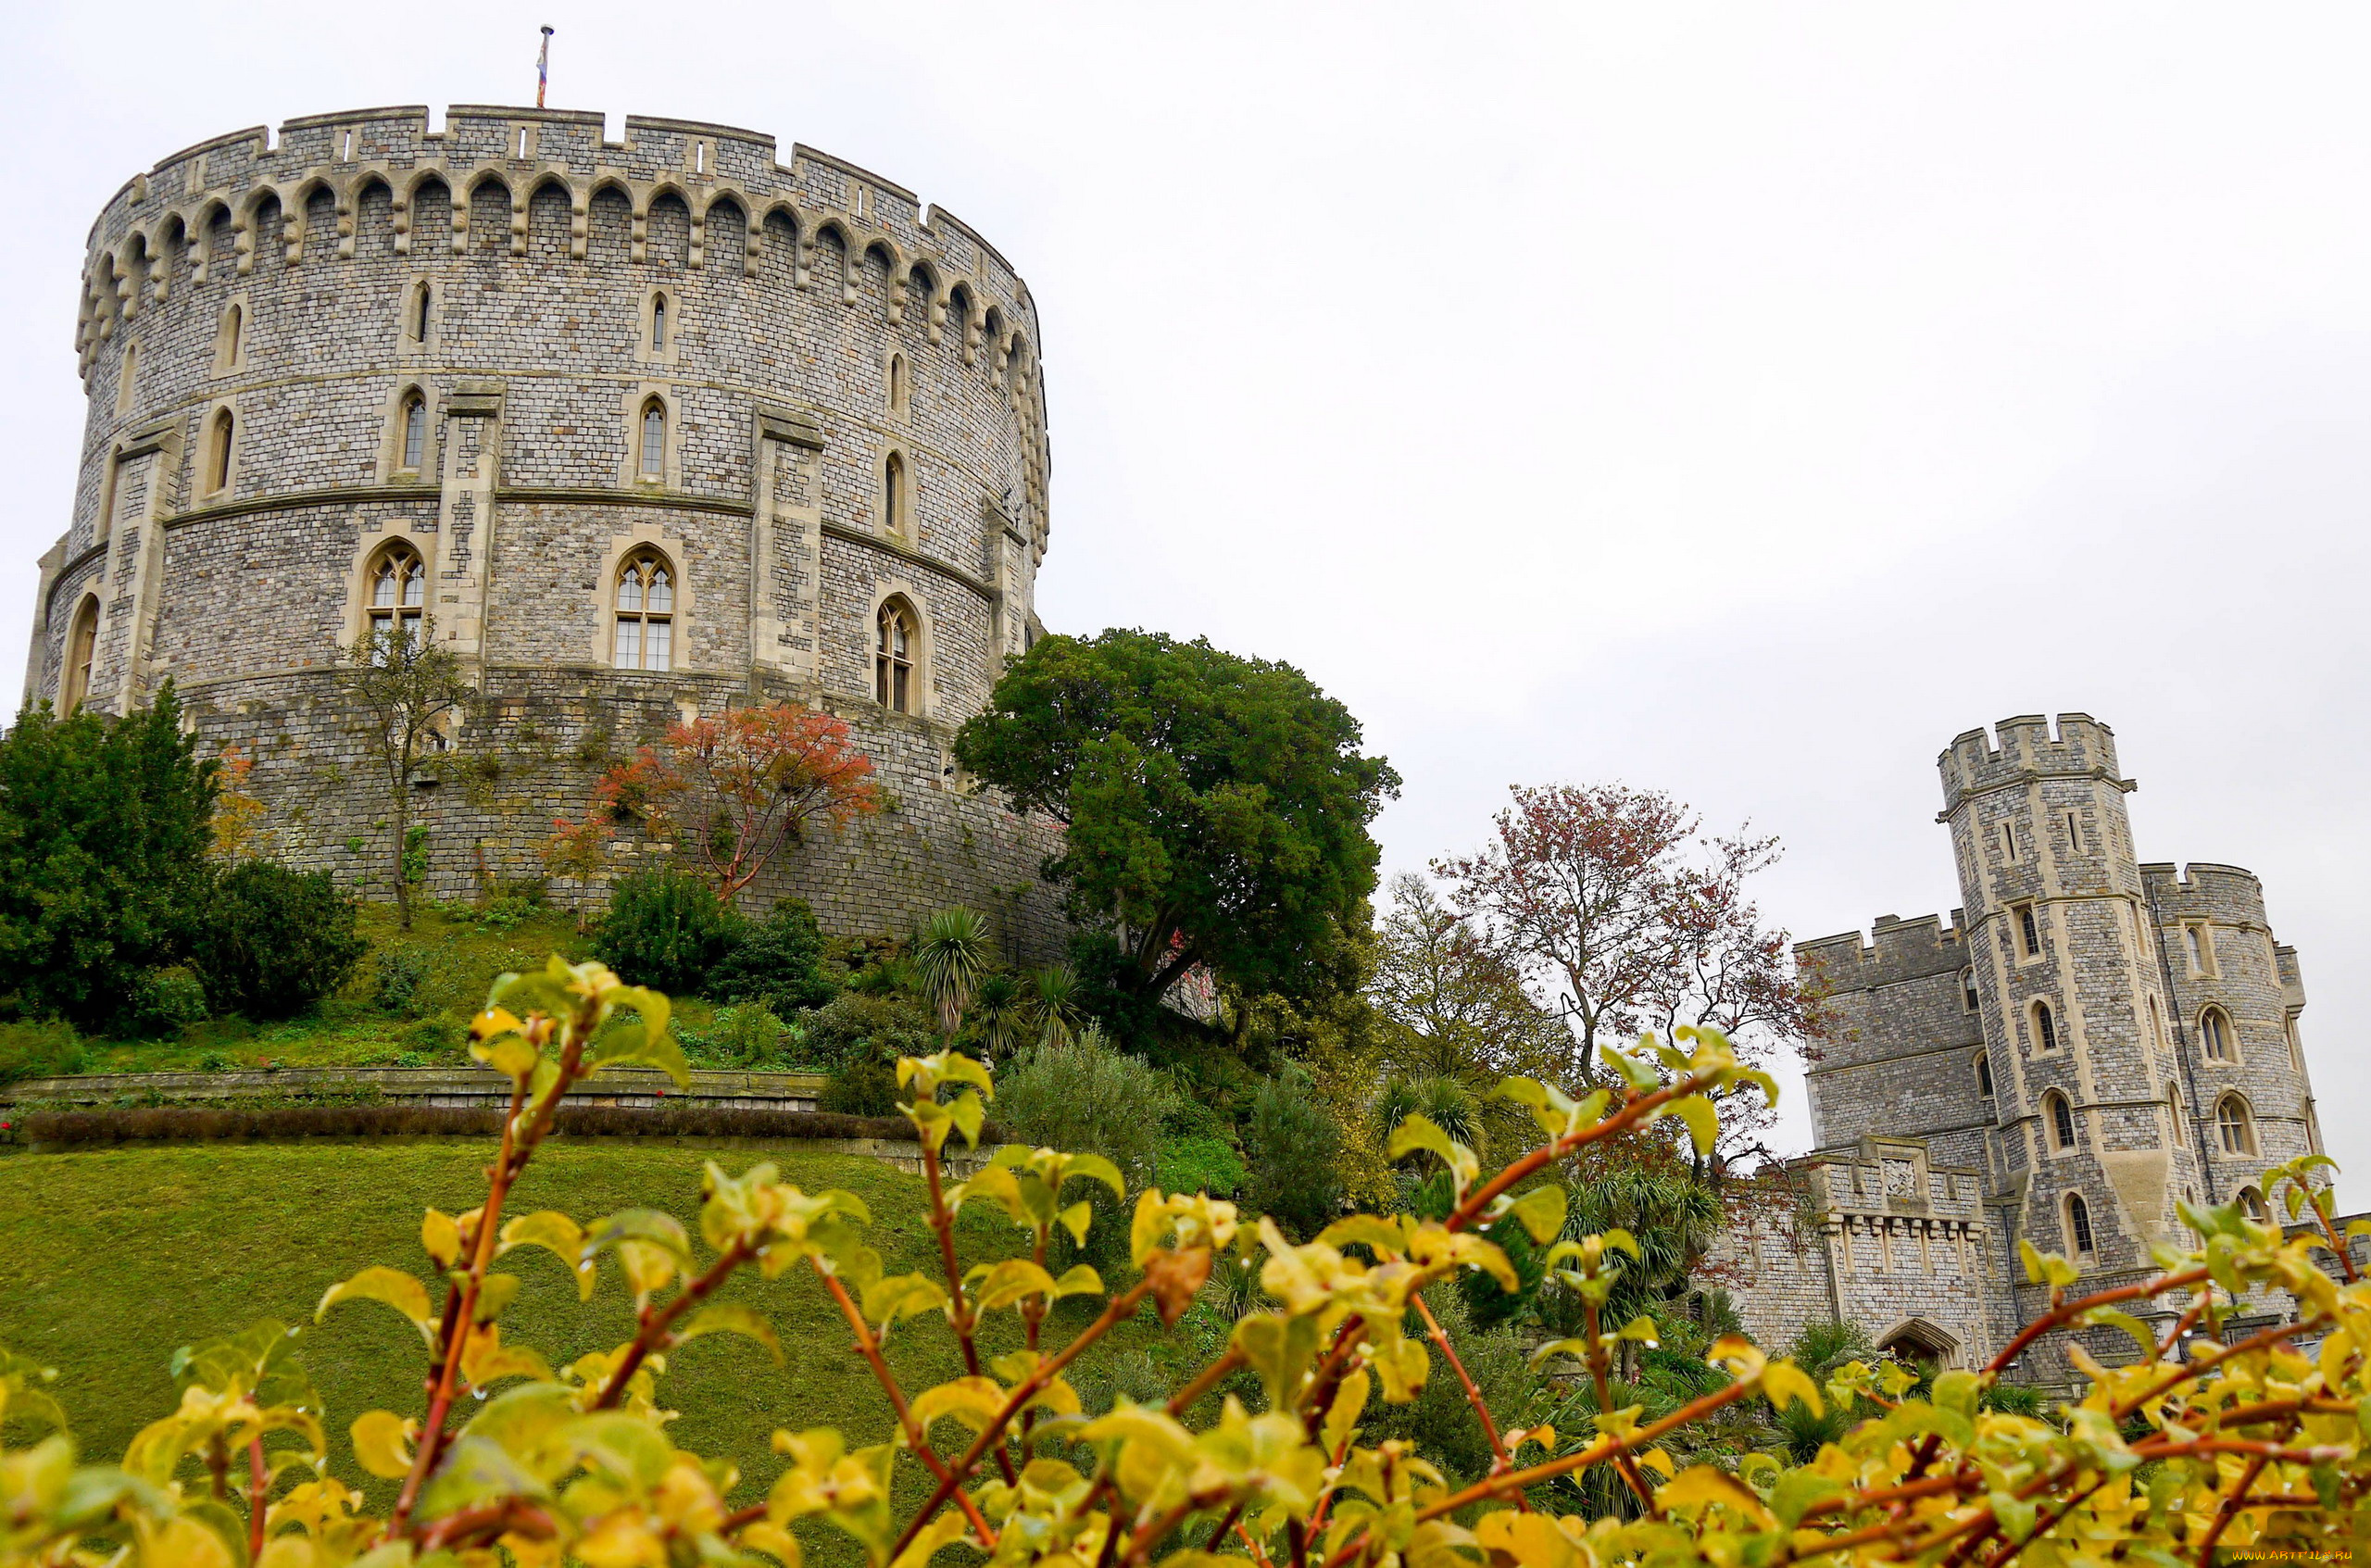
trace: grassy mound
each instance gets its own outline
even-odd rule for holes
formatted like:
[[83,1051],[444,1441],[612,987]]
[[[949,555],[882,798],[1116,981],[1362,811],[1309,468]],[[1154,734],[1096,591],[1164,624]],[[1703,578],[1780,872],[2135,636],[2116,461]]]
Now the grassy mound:
[[[0,1157],[0,1342],[60,1369],[54,1386],[85,1454],[113,1459],[142,1425],[170,1411],[177,1399],[168,1364],[175,1348],[270,1317],[302,1327],[305,1358],[330,1408],[328,1426],[342,1474],[360,1475],[347,1461],[347,1425],[371,1408],[418,1414],[425,1351],[414,1328],[372,1304],[341,1306],[317,1329],[311,1316],[323,1289],[371,1262],[431,1273],[417,1240],[423,1207],[460,1212],[481,1201],[488,1147],[473,1140],[388,1145],[203,1145]],[[721,1295],[767,1314],[783,1343],[787,1364],[776,1369],[759,1344],[734,1335],[707,1336],[678,1349],[660,1382],[662,1404],[685,1412],[672,1430],[680,1446],[738,1462],[747,1497],[777,1472],[770,1434],[830,1424],[866,1443],[888,1436],[886,1407],[826,1296],[808,1273],[768,1282],[742,1273]],[[694,1226],[704,1158],[738,1171],[760,1156],[737,1150],[557,1143],[542,1149],[510,1201],[511,1215],[558,1208],[583,1222],[630,1205],[665,1208]],[[541,1348],[556,1364],[629,1337],[632,1307],[613,1267],[587,1304],[551,1255],[530,1248],[504,1261],[525,1284],[504,1321],[507,1339]],[[784,1178],[812,1190],[837,1185],[858,1194],[873,1212],[872,1238],[893,1272],[935,1267],[920,1178],[868,1160],[791,1150],[773,1157]],[[890,1361],[910,1393],[960,1374],[960,1358],[944,1328],[918,1321],[892,1336]],[[966,1215],[966,1250],[1002,1256],[1010,1233]],[[1120,1353],[1157,1326],[1114,1336]]]

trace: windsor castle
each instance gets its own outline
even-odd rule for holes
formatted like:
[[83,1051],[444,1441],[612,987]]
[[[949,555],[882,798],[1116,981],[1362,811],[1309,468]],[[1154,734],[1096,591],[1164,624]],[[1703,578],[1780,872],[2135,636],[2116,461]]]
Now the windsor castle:
[[[332,113],[227,134],[169,156],[106,202],[87,243],[76,345],[89,408],[71,524],[40,562],[27,696],[124,713],[172,680],[208,747],[243,749],[282,859],[365,884],[377,861],[360,852],[388,807],[339,685],[339,655],[375,630],[432,636],[458,659],[481,696],[437,737],[447,755],[421,782],[428,891],[453,897],[533,877],[552,820],[581,810],[599,772],[676,721],[779,696],[841,716],[887,786],[884,814],[797,847],[752,896],[803,895],[831,929],[877,932],[959,900],[988,912],[1014,957],[1051,956],[1063,926],[1038,868],[1054,829],[969,788],[948,753],[955,727],[983,706],[1005,659],[1040,635],[1033,593],[1048,542],[1048,448],[1035,305],[1018,273],[984,236],[892,182],[817,150],[721,125],[629,116],[613,142],[599,114],[457,106],[438,129],[419,107]],[[2070,713],[1963,734],[1938,759],[1963,909],[1800,945],[1798,960],[1830,989],[1835,1024],[1809,1077],[1817,1150],[1797,1165],[1805,1201],[1739,1224],[1716,1255],[1751,1329],[1775,1343],[1813,1320],[1855,1319],[1906,1356],[1961,1365],[1988,1357],[2039,1305],[2014,1260],[2026,1238],[2109,1283],[2140,1277],[2182,1200],[2259,1205],[2262,1169],[2320,1147],[2297,1022],[2304,999],[2296,953],[2275,942],[2256,878],[2232,866],[2139,862],[2109,728]],[[620,841],[620,869],[661,847]]]
[[1797,964],[1828,990],[1831,1022],[1807,1078],[1816,1150],[1795,1165],[1803,1200],[1792,1213],[1760,1212],[1733,1227],[1716,1253],[1749,1327],[1767,1342],[1783,1342],[1813,1320],[1857,1321],[1897,1354],[1930,1364],[1981,1365],[2046,1303],[2017,1261],[2020,1239],[2074,1261],[2098,1289],[2148,1277],[2151,1244],[2185,1236],[2175,1206],[2239,1204],[2268,1218],[2262,1172],[2322,1147],[2297,1021],[2305,1002],[2298,955],[2274,938],[2258,879],[2236,866],[2139,861],[2112,730],[2085,714],[2017,717],[1958,736],[1938,760],[1963,904],[1949,919],[1879,917],[1866,941],[1857,932],[1799,944]]
[[[881,931],[960,900],[987,912],[1017,957],[1058,952],[1062,926],[1037,870],[1052,829],[970,789],[947,752],[955,727],[984,704],[1005,659],[1038,635],[1033,588],[1048,542],[1047,442],[1035,307],[1021,276],[984,236],[892,182],[817,150],[720,125],[629,116],[613,142],[600,114],[456,106],[438,129],[418,106],[321,115],[227,134],[171,155],[114,194],[90,232],[76,341],[89,409],[71,526],[42,560],[26,694],[119,713],[146,703],[169,677],[206,743],[245,752],[282,859],[363,884],[376,866],[359,851],[389,807],[340,690],[338,656],[373,631],[429,635],[457,657],[482,697],[437,737],[447,752],[421,786],[429,892],[460,897],[534,877],[553,819],[581,810],[599,772],[679,720],[778,696],[836,713],[873,760],[888,809],[787,855],[754,899],[797,891],[837,931]],[[620,842],[620,870],[659,847]]]

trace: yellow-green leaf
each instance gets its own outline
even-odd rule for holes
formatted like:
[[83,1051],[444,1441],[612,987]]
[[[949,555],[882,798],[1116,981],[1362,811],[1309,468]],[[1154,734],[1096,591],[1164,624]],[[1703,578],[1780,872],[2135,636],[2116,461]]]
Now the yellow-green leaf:
[[1516,1199],[1506,1214],[1522,1225],[1534,1242],[1544,1245],[1553,1240],[1562,1231],[1567,1213],[1567,1198],[1563,1188],[1550,1183],[1528,1190]]
[[1700,1156],[1712,1152],[1720,1134],[1717,1111],[1712,1101],[1701,1096],[1688,1096],[1671,1102],[1666,1109],[1687,1125],[1696,1152]]
[[408,1474],[414,1461],[410,1444],[420,1429],[418,1421],[384,1411],[371,1411],[357,1418],[348,1429],[357,1461],[370,1474],[384,1479],[401,1479]]
[[451,1268],[460,1257],[461,1240],[458,1223],[451,1217],[431,1207],[425,1213],[420,1233],[423,1248],[440,1270]]
[[362,1270],[349,1279],[327,1288],[317,1308],[316,1323],[322,1322],[331,1308],[344,1301],[358,1299],[377,1301],[394,1308],[410,1320],[432,1343],[434,1327],[427,1289],[417,1277],[386,1266],[374,1266]]
[[712,1333],[731,1332],[753,1338],[765,1347],[777,1365],[782,1364],[784,1358],[775,1332],[771,1323],[762,1314],[748,1307],[731,1304],[710,1304],[696,1311],[675,1334],[679,1340],[687,1340]]

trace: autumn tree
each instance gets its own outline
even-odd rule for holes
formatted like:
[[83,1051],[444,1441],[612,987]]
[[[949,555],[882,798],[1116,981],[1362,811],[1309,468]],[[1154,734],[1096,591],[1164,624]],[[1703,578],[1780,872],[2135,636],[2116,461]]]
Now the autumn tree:
[[413,787],[428,763],[449,746],[444,726],[476,695],[455,654],[433,642],[434,621],[430,617],[412,629],[389,621],[375,626],[343,653],[345,695],[362,713],[362,728],[374,750],[387,792],[390,865],[400,929],[410,930],[412,918],[407,849],[413,819]]
[[1016,809],[1044,811],[1067,826],[1062,847],[1043,869],[1064,886],[1071,918],[1109,932],[1120,949],[1114,984],[1128,1004],[1156,1002],[1200,965],[1243,994],[1298,996],[1326,983],[1307,961],[1374,892],[1380,856],[1367,827],[1399,783],[1386,760],[1361,753],[1361,728],[1349,710],[1293,668],[1141,631],[1110,630],[1093,638],[1047,637],[1010,666],[985,711],[965,723],[955,748],[960,764],[1009,797]]
[[224,747],[218,757],[217,793],[209,825],[209,853],[220,861],[233,865],[267,855],[272,847],[272,834],[262,825],[266,811],[265,802],[249,788],[255,759],[244,747],[235,745]]
[[[1777,840],[1741,830],[1731,835],[1702,834],[1700,816],[1667,794],[1616,784],[1512,789],[1512,803],[1494,817],[1492,839],[1475,855],[1436,863],[1449,884],[1452,907],[1562,1015],[1572,1034],[1571,1073],[1597,1082],[1599,1044],[1656,1028],[1667,1038],[1680,1025],[1717,1027],[1732,1037],[1747,1059],[1764,1062],[1777,1048],[1804,1047],[1814,1028],[1817,999],[1793,972],[1785,932],[1766,927],[1745,890],[1747,881],[1778,859]],[[1767,1104],[1724,1106],[1725,1142],[1731,1149],[1747,1145],[1770,1121]]]
[[787,701],[744,707],[671,725],[659,746],[642,746],[634,759],[607,772],[596,786],[596,804],[612,815],[639,813],[656,834],[689,850],[705,879],[726,902],[758,876],[809,822],[821,818],[835,826],[881,808],[870,758],[850,744],[848,726],[834,717]]
[[548,874],[574,881],[580,889],[576,903],[578,930],[585,929],[584,896],[606,865],[608,847],[616,834],[613,815],[598,804],[575,820],[554,819],[553,831],[541,847],[541,859]]

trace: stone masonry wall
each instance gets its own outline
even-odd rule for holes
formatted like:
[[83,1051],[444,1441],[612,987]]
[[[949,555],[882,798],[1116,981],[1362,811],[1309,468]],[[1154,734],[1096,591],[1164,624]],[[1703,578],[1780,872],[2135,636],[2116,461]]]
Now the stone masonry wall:
[[[363,634],[369,573],[393,546],[426,562],[436,639],[460,658],[483,698],[453,725],[443,782],[418,792],[436,895],[539,874],[535,850],[556,817],[582,811],[597,771],[679,718],[780,696],[845,717],[897,804],[892,811],[802,846],[752,901],[796,890],[840,931],[890,928],[958,899],[990,910],[1029,957],[1058,949],[1062,925],[1035,873],[1053,825],[1018,820],[956,777],[947,748],[1035,631],[1034,582],[1048,542],[1047,455],[1034,302],[1008,263],[956,219],[829,155],[725,127],[634,117],[611,144],[597,115],[463,106],[433,132],[421,108],[350,111],[229,135],[172,156],[118,192],[92,229],[77,341],[90,409],[70,527],[44,561],[27,692],[120,712],[173,679],[208,740],[250,746],[282,850],[362,885],[386,875],[376,836],[389,808],[333,678],[339,650]],[[671,669],[612,669],[613,596],[623,558],[658,549],[676,583]],[[893,599],[914,624],[912,696],[901,713],[874,701],[876,623]],[[646,407],[664,415],[662,459],[646,473],[640,437]],[[416,463],[404,448],[406,405],[420,400],[427,428]],[[75,628],[96,621],[82,687]],[[653,851],[621,844],[621,869]]]

